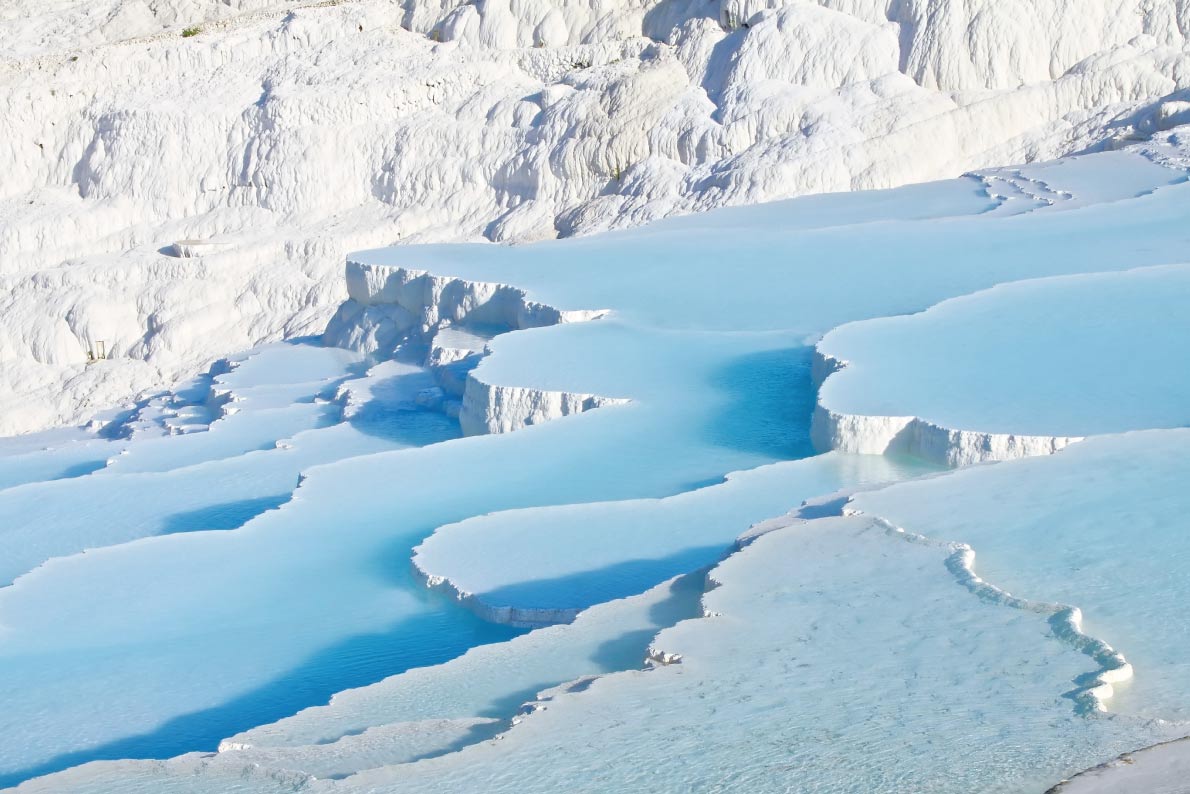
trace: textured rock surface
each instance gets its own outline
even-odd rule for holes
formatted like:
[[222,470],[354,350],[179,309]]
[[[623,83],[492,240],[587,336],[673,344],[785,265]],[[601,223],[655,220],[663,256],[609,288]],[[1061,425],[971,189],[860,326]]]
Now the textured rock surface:
[[596,319],[604,314],[598,310],[562,310],[528,299],[523,290],[505,285],[464,280],[396,267],[379,266],[348,260],[346,271],[349,299],[339,308],[323,337],[324,343],[368,353],[392,354],[399,346],[429,349],[425,363],[436,374],[442,394],[426,395],[424,404],[458,416],[465,434],[502,433],[606,405],[627,403],[624,399],[487,383],[469,372],[484,352],[442,347],[440,340],[452,334],[472,335],[462,329],[471,326],[497,333]]
[[847,414],[835,412],[820,405],[815,408],[811,434],[816,448],[823,451],[834,450],[858,454],[906,454],[944,465],[958,467],[980,463],[1052,454],[1081,439],[1082,437],[1038,436],[990,433],[948,428],[914,417]]
[[470,434],[510,432],[531,425],[608,405],[626,404],[628,400],[603,396],[550,391],[523,387],[490,385],[473,375],[468,380],[459,417],[464,433]]
[[[626,226],[674,213],[815,192],[888,186],[1061,153],[1177,123],[1185,114],[1187,4],[1184,0],[1002,3],[985,0],[667,2],[542,0],[293,2],[189,0],[15,1],[0,12],[0,157],[5,176],[0,195],[0,433],[84,419],[95,409],[202,367],[216,357],[274,338],[319,332],[343,297],[339,267],[345,251],[395,242],[455,239],[519,241]],[[89,367],[84,363],[101,341],[109,360]]]

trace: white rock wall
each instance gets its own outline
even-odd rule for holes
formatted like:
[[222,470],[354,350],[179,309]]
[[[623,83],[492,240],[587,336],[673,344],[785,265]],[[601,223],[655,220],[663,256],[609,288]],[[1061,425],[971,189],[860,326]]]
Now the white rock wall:
[[[96,402],[109,403],[182,376],[229,352],[263,341],[320,330],[344,298],[339,266],[346,251],[395,243],[446,240],[528,240],[628,226],[670,214],[813,192],[883,187],[1065,153],[1114,134],[1155,125],[1162,99],[1167,117],[1190,84],[1188,0],[820,0],[594,0],[438,0],[311,2],[252,0],[12,0],[0,10],[0,369],[0,434],[86,418]],[[101,339],[113,357],[102,369],[84,368],[87,350]],[[186,239],[201,255],[181,262],[167,254]]]
[[541,390],[527,387],[491,385],[482,381],[482,377],[473,373],[468,377],[459,418],[463,431],[468,435],[511,432],[532,425],[609,405],[627,404],[628,400],[595,395]]
[[[443,328],[472,324],[505,332],[600,318],[602,311],[565,311],[529,299],[523,290],[507,285],[464,280],[398,267],[379,266],[349,260],[345,269],[349,300],[339,309],[323,337],[326,343],[370,353],[391,353],[400,345],[421,345],[427,348],[426,365],[452,377],[455,359],[435,355],[432,339]],[[503,433],[610,404],[621,404],[628,401],[594,395],[542,390],[531,387],[492,385],[473,372],[467,374],[458,418],[465,434]],[[447,395],[456,390],[441,383]]]
[[399,267],[380,266],[348,260],[346,268],[347,299],[332,319],[323,337],[327,344],[373,353],[391,353],[397,344],[411,340],[429,344],[435,331],[452,326],[467,324],[508,331],[596,319],[606,313],[598,310],[561,310],[529,299],[523,290],[509,285],[472,281]]

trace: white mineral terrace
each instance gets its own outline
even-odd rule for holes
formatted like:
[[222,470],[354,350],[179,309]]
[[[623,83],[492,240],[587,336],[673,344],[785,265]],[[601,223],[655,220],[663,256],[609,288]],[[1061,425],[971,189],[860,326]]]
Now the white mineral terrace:
[[329,794],[742,791],[817,794],[1172,794],[1186,790],[1189,734],[1190,384],[1190,80],[1190,3],[1185,0],[675,0],[668,2],[341,0],[9,0],[0,11],[0,672],[0,786],[25,794]]

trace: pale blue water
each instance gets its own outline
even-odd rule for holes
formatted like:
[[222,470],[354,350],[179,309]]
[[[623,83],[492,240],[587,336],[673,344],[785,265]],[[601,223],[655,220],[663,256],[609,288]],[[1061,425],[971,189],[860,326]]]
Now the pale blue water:
[[[222,390],[238,395],[237,412],[196,433],[157,439],[146,433],[108,442],[62,440],[51,453],[0,443],[0,455],[33,454],[37,466],[11,461],[0,501],[0,581],[16,583],[0,590],[0,785],[100,757],[154,757],[214,747],[221,737],[326,700],[331,693],[513,635],[515,630],[485,624],[445,597],[418,586],[410,571],[411,550],[440,527],[498,511],[667,497],[716,483],[726,474],[806,457],[813,395],[807,364],[810,343],[840,322],[919,311],[941,300],[1012,279],[1175,261],[1184,256],[1189,187],[1180,184],[1133,198],[1036,214],[988,213],[993,204],[971,179],[855,198],[828,197],[664,223],[643,230],[534,246],[442,246],[367,253],[363,259],[515,284],[564,309],[613,309],[610,319],[500,336],[478,371],[487,382],[604,394],[633,401],[503,436],[459,438],[456,424],[408,404],[427,374],[413,369],[369,377],[360,358],[308,344],[271,347],[211,381],[210,404],[193,409],[218,411]],[[581,508],[577,520],[534,523],[540,541],[498,567],[488,592],[523,605],[578,604],[640,590],[676,572],[713,562],[755,518],[794,507],[814,489],[842,488],[871,478],[859,469],[798,479],[757,477],[738,501],[643,518],[632,507],[590,510],[613,518],[599,556],[568,540],[601,525]],[[329,398],[342,386],[382,377],[365,409],[346,422]],[[615,522],[615,509],[629,510],[631,520]]]
[[[409,582],[407,565],[394,560],[385,575],[411,599],[387,624],[333,642],[284,615],[281,630],[296,638],[297,652],[280,652],[281,666],[264,662],[273,650],[258,641],[254,621],[287,611],[284,601],[266,596],[244,604],[245,625],[177,624],[157,635],[137,631],[136,611],[154,602],[155,588],[165,586],[151,571],[130,580],[122,601],[102,582],[87,582],[57,605],[56,620],[28,623],[32,635],[21,638],[21,620],[8,611],[0,644],[0,735],[20,753],[2,752],[0,786],[92,759],[132,757],[165,757],[196,749],[212,749],[223,736],[326,700],[334,693],[410,667],[439,663],[475,645],[506,639],[518,631],[484,623]],[[357,356],[308,344],[273,346],[247,356],[236,371],[213,379],[216,388],[234,391],[236,412],[215,422],[208,431],[179,436],[145,436],[109,441],[82,434],[48,434],[0,445],[0,472],[12,473],[0,489],[0,567],[9,581],[51,557],[130,540],[194,533],[195,538],[233,530],[290,502],[301,471],[320,463],[354,455],[416,447],[457,437],[457,424],[444,416],[413,409],[400,395],[427,383],[427,374],[411,369],[391,380],[408,379],[410,385],[387,384],[395,399],[389,404],[364,406],[350,421],[341,421],[339,406],[325,402],[339,384],[364,373],[365,363]],[[14,599],[25,586],[24,581],[0,595]],[[235,598],[234,586],[212,598]],[[97,552],[72,559],[85,565]],[[206,693],[193,690],[198,681],[207,681]],[[394,533],[393,544],[414,543]]]
[[[254,358],[220,382],[242,395],[241,412],[216,422],[209,432],[135,442],[108,470],[74,480],[26,485],[0,492],[4,531],[15,551],[2,560],[11,577],[54,555],[56,559],[0,593],[5,642],[0,647],[0,734],[11,738],[0,751],[5,783],[97,758],[166,756],[193,749],[212,749],[221,737],[326,700],[334,691],[370,682],[412,666],[439,663],[474,645],[513,636],[517,630],[490,625],[412,580],[410,550],[438,526],[484,512],[537,505],[674,494],[737,470],[809,454],[807,427],[811,403],[805,349],[783,334],[710,335],[704,338],[627,329],[610,322],[572,330],[579,356],[584,335],[622,335],[626,349],[652,373],[647,382],[600,382],[625,388],[637,403],[503,436],[452,440],[458,428],[441,415],[374,405],[350,422],[334,422],[335,407],[312,399],[359,369],[352,359],[305,346],[273,349],[249,382]],[[643,589],[672,575],[673,565],[646,564],[632,580]],[[680,568],[698,568],[721,553],[699,542]],[[615,369],[590,359],[583,371],[603,378]],[[572,590],[599,583],[598,575],[561,583]],[[322,359],[323,370],[308,372],[310,357]]]

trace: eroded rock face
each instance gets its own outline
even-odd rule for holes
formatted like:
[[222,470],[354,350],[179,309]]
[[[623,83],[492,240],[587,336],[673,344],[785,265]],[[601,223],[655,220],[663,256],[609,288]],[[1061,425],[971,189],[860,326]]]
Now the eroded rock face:
[[455,343],[475,346],[483,340],[462,329],[472,326],[496,333],[597,319],[605,313],[597,310],[566,311],[529,299],[523,290],[507,285],[446,277],[415,270],[350,261],[345,266],[349,299],[341,306],[322,337],[326,344],[390,356],[400,348],[426,352],[423,363],[434,373],[439,386],[420,401],[425,406],[457,416],[466,435],[509,432],[534,424],[611,404],[624,404],[627,400],[526,387],[489,384],[471,372],[486,352],[486,346],[470,349],[448,346]]
[[[76,3],[20,0],[0,14],[0,161],[4,166],[0,214],[0,433],[84,418],[84,398],[109,403],[262,341],[320,331],[343,297],[339,266],[346,251],[406,241],[465,240],[523,241],[639,224],[668,214],[815,192],[879,187],[955,175],[970,168],[1058,155],[1134,129],[1172,124],[1187,77],[1185,0],[1010,3],[970,0],[774,2],[576,3],[567,0],[314,3],[194,0]],[[201,258],[173,258],[162,252],[181,239],[202,245]],[[110,361],[84,371],[87,350],[102,340]],[[380,317],[375,343],[407,317]],[[1162,111],[1115,123],[1166,98]]]

